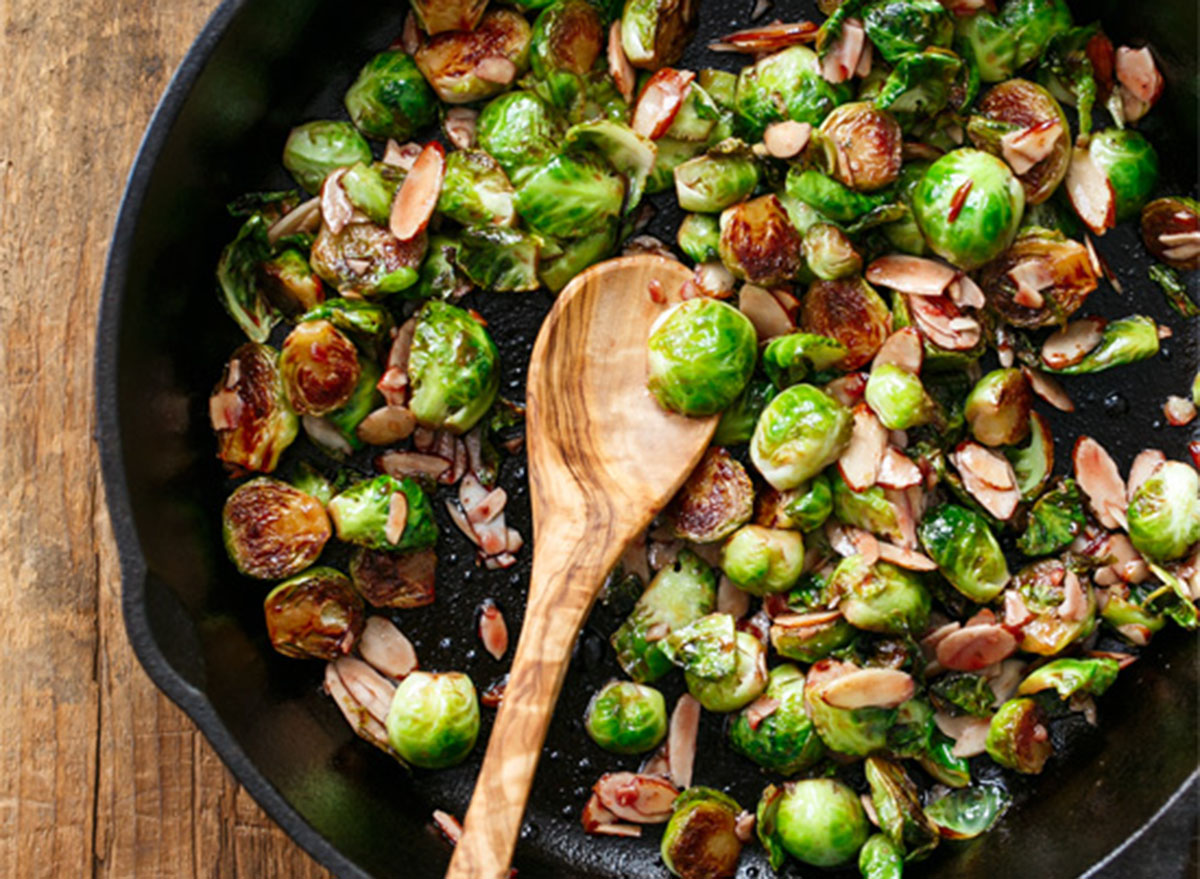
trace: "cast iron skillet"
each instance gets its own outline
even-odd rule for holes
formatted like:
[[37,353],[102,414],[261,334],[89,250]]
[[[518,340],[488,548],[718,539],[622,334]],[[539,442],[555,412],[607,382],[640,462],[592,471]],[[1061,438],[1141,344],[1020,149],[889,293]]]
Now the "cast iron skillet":
[[[433,807],[463,814],[483,749],[457,770],[410,775],[353,735],[331,701],[318,692],[322,664],[286,659],[273,652],[265,636],[261,604],[266,589],[237,575],[220,546],[218,512],[230,485],[216,462],[205,402],[224,360],[243,339],[214,297],[213,262],[236,228],[222,206],[243,191],[293,186],[278,164],[288,127],[305,119],[343,115],[339,99],[361,64],[398,34],[407,5],[345,0],[225,0],[197,39],[160,103],[132,170],[110,252],[98,333],[97,377],[98,433],[108,501],[121,559],[124,613],[131,642],[153,680],[192,717],[251,794],[304,848],[342,877],[438,879],[450,850],[428,821]],[[919,873],[933,878],[1128,876],[1153,852],[1105,866],[1174,803],[1175,824],[1192,831],[1197,747],[1197,640],[1166,632],[1153,644],[1153,658],[1126,671],[1101,705],[1100,730],[1070,723],[1054,730],[1061,752],[1042,776],[1015,787],[1018,804],[995,830],[973,844],[947,845]],[[577,820],[587,789],[601,772],[637,763],[601,752],[585,737],[579,720],[589,694],[616,670],[604,638],[617,624],[612,612],[599,607],[580,642],[536,783],[516,862],[522,877],[665,877],[652,830],[644,841],[586,838]],[[400,616],[426,668],[461,668],[483,687],[505,669],[476,647],[472,611],[486,595],[499,599],[514,633],[519,626],[529,553],[510,571],[477,570],[465,539],[443,520],[436,605]],[[1101,439],[1125,467],[1140,448],[1156,445],[1183,459],[1187,431],[1163,428],[1159,406],[1167,394],[1184,392],[1199,360],[1195,328],[1168,341],[1159,359],[1070,384],[1081,412],[1068,423]],[[1078,4],[1082,21],[1106,9],[1109,33],[1152,42],[1172,81],[1165,101],[1146,126],[1176,192],[1194,190],[1197,155],[1195,0],[1159,0],[1150,15],[1115,1]],[[521,398],[524,362],[551,298],[542,293],[472,296],[503,351],[505,395]],[[1108,235],[1102,246],[1127,286],[1123,298],[1106,288],[1094,294],[1088,309],[1114,316],[1136,310],[1183,328],[1145,277],[1146,259],[1128,228]],[[701,730],[697,782],[725,787],[751,807],[766,780],[755,767],[724,749],[719,719],[709,714]],[[751,0],[725,5],[708,0],[701,34],[682,67],[742,65],[746,58],[714,55],[703,48],[709,38],[746,23]],[[522,459],[509,459],[501,479],[511,494],[509,519],[530,533]],[[1184,875],[1179,833],[1160,833],[1159,864],[1154,876]],[[760,849],[749,848],[738,876],[768,877]],[[653,231],[672,241],[677,217],[665,210]],[[784,18],[814,17],[813,3],[776,8]],[[1066,430],[1059,430],[1059,464],[1069,458]]]

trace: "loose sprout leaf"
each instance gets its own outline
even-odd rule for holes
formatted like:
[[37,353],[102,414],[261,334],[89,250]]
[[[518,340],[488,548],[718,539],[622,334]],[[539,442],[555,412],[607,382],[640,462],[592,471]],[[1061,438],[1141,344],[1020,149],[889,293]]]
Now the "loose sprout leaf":
[[965,712],[980,717],[987,717],[991,715],[995,696],[986,678],[978,674],[966,673],[952,673],[938,677],[930,687],[931,693],[939,699]]
[[223,306],[252,341],[264,343],[282,316],[270,303],[260,287],[258,275],[259,264],[271,257],[271,248],[267,238],[268,223],[263,214],[255,212],[242,226],[234,240],[223,250],[216,271]]
[[1073,480],[1067,478],[1036,501],[1030,511],[1026,528],[1018,539],[1017,546],[1025,555],[1033,557],[1048,555],[1065,548],[1081,533],[1088,522],[1080,493]]
[[1188,288],[1174,269],[1154,263],[1149,270],[1149,276],[1163,291],[1168,303],[1175,312],[1184,318],[1200,317],[1200,306],[1188,292]]
[[972,839],[991,829],[1012,803],[1011,798],[1001,787],[993,785],[981,785],[953,791],[926,806],[925,813],[937,826],[944,837],[952,839]]

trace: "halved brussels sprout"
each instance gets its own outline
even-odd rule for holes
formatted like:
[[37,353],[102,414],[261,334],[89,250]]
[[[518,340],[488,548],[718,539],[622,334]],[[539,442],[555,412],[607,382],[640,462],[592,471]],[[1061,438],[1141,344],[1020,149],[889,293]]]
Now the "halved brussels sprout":
[[691,675],[708,680],[715,680],[729,676],[736,671],[738,663],[736,648],[735,621],[729,613],[712,613],[673,631],[661,643],[661,651],[665,657]]
[[930,686],[929,691],[934,703],[940,708],[948,708],[953,714],[959,711],[979,717],[990,718],[993,712],[996,696],[987,679],[983,675],[965,672],[950,672],[952,673],[939,675]]
[[370,163],[372,159],[371,149],[364,138],[351,123],[339,121],[314,121],[303,124],[292,129],[285,144],[283,154],[283,165],[308,193],[315,194],[319,191],[327,175],[335,169],[352,165],[358,162]]
[[848,350],[838,365],[841,370],[854,371],[870,362],[892,330],[891,314],[879,294],[861,276],[830,281],[821,280],[812,284],[803,300],[800,316],[800,325],[806,332],[833,338]]
[[660,848],[661,857],[670,872],[681,879],[732,879],[736,872],[743,842],[737,833],[737,822],[742,810],[739,804],[726,794],[707,787],[691,787],[676,798],[673,813],[665,828]]
[[649,364],[649,390],[664,408],[687,415],[711,415],[729,406],[743,390],[753,370],[757,352],[757,338],[753,324],[738,310],[722,302],[706,298],[696,298],[682,302],[663,314],[655,323],[648,340]]
[[242,484],[226,500],[222,515],[222,529],[224,544],[229,556],[242,574],[259,579],[282,579],[298,573],[313,564],[320,555],[331,534],[330,522],[324,507],[318,500],[286,483],[266,477],[260,477]]
[[858,861],[859,872],[864,879],[901,879],[904,861],[902,853],[886,834],[876,833],[869,837],[860,850]]
[[721,566],[724,573],[738,586],[751,594],[760,595],[783,592],[794,586],[800,576],[804,560],[803,538],[798,531],[766,528],[756,525],[745,525],[730,537],[721,550]]
[[515,191],[501,166],[488,154],[480,150],[456,150],[447,154],[444,178],[436,209],[446,216],[466,226],[511,226],[516,222]]
[[1073,24],[1072,15],[1064,0],[1009,0],[997,14],[984,10],[959,21],[958,34],[966,43],[973,56],[983,82],[998,82],[1012,76],[1014,72],[1040,56],[1052,38],[1070,29]]
[[719,259],[719,242],[720,234],[718,217],[707,214],[689,214],[680,224],[677,234],[677,242],[681,250],[697,264]]
[[713,438],[714,445],[733,446],[749,442],[761,413],[776,393],[775,385],[768,379],[752,377],[741,394],[723,411]]
[[414,671],[401,681],[393,697],[386,724],[390,745],[405,762],[422,768],[439,769],[455,765],[466,759],[476,742],[480,726],[480,713],[477,695],[471,679],[461,672],[433,673]]
[[1123,222],[1137,217],[1157,184],[1159,173],[1159,160],[1153,145],[1140,133],[1132,129],[1110,129],[1094,134],[1087,148],[1094,164],[1109,179],[1116,201],[1116,221]]
[[891,115],[868,102],[857,102],[842,105],[833,110],[820,125],[820,133],[834,151],[833,174],[844,185],[858,191],[871,192],[887,187],[898,179],[902,163],[901,149],[903,136],[900,126]]
[[1190,271],[1200,268],[1200,254],[1169,237],[1193,235],[1200,230],[1200,203],[1190,198],[1177,196],[1157,199],[1143,207],[1141,218],[1142,239],[1150,253],[1158,260],[1179,271]]
[[806,268],[818,278],[825,280],[835,280],[860,274],[862,269],[862,259],[847,235],[838,227],[828,223],[816,223],[805,231],[803,241],[803,252]]
[[611,681],[594,694],[587,708],[584,719],[585,730],[595,743],[605,750],[619,754],[634,754],[648,752],[658,746],[667,734],[668,720],[665,702],[661,693],[654,688],[630,681]]
[[919,377],[895,364],[881,362],[872,369],[866,385],[864,399],[883,425],[890,430],[906,430],[928,422],[934,411],[934,405],[926,393]]
[[733,672],[716,679],[703,677],[691,671],[685,671],[685,679],[689,693],[706,709],[715,713],[727,713],[738,710],[757,699],[764,691],[767,683],[766,650],[764,645],[754,634],[738,631],[735,636],[736,665]]
[[1007,134],[1058,123],[1060,130],[1049,153],[1018,176],[1024,188],[1027,206],[1038,205],[1048,200],[1065,178],[1072,154],[1071,132],[1068,120],[1054,97],[1041,86],[1024,79],[1013,79],[993,87],[982,98],[979,105],[980,116],[972,117],[968,125],[968,134],[975,147],[1003,157],[1002,139]]
[[1003,589],[1011,579],[1003,553],[988,524],[980,515],[966,508],[952,504],[944,504],[930,512],[922,522],[919,529],[920,539],[928,554],[938,565],[940,571],[955,588],[969,599],[981,603],[990,603]]
[[1043,363],[1049,371],[1066,375],[1089,374],[1150,358],[1156,355],[1160,350],[1158,326],[1154,320],[1146,316],[1135,315],[1125,318],[1105,322],[1100,342],[1075,364],[1058,369],[1053,369]]
[[463,230],[458,243],[456,258],[457,266],[473,285],[494,291],[530,291],[538,289],[542,238],[514,228],[485,227]]
[[861,670],[852,662],[843,662],[832,659],[822,659],[809,669],[805,687],[805,701],[807,710],[821,738],[831,750],[854,756],[863,756],[885,749],[888,743],[888,732],[897,721],[898,709],[871,706],[851,709],[834,706],[825,699],[823,694],[826,686],[844,676]]
[[966,758],[954,756],[955,741],[942,733],[935,727],[931,734],[927,750],[916,757],[917,762],[930,776],[938,782],[952,788],[963,788],[970,784],[971,780],[969,764]]
[[881,232],[894,249],[900,252],[917,256],[927,254],[928,248],[911,209],[912,199],[928,167],[928,163],[919,161],[908,161],[902,167],[900,176],[895,187],[896,202],[907,210],[901,217],[880,227]]
[[973,436],[985,445],[993,447],[1020,443],[1028,436],[1030,428],[1029,414],[1032,404],[1032,392],[1023,372],[1014,368],[1003,368],[989,372],[978,381],[966,400],[964,414]]
[[885,61],[893,65],[907,54],[921,51],[931,46],[949,48],[954,34],[954,20],[939,0],[885,0],[868,4],[863,14],[865,33]]
[[1038,668],[1023,680],[1017,690],[1018,695],[1030,695],[1053,688],[1063,700],[1077,693],[1100,695],[1116,680],[1120,667],[1117,660],[1104,657],[1087,659],[1056,659]]
[[918,636],[928,625],[932,602],[931,596],[915,574],[882,561],[869,565],[861,554],[842,559],[831,576],[830,588],[840,599],[838,606],[848,622],[857,628],[884,634]]
[[646,193],[653,194],[669,190],[674,187],[674,169],[683,163],[705,152],[705,144],[698,142],[677,140],[664,136],[655,141],[655,161],[646,185]]
[[[340,540],[370,548],[397,551],[418,549],[431,546],[436,542],[438,530],[429,498],[417,482],[411,478],[397,479],[386,474],[355,483],[334,497],[328,504],[328,511]],[[405,513],[401,518],[397,512],[398,508]]]
[[298,420],[288,407],[277,365],[278,355],[274,348],[249,341],[235,351],[226,365],[221,379],[210,398],[210,415],[217,439],[219,459],[229,465],[252,471],[271,472],[276,468],[281,454],[294,440],[298,431]]
[[776,196],[769,194],[730,207],[721,213],[719,249],[722,262],[737,277],[751,283],[767,287],[775,286],[796,278],[803,269],[802,238],[791,222],[788,214]]
[[853,642],[859,633],[838,611],[794,616],[790,615],[780,618],[773,623],[770,632],[771,644],[780,656],[811,664],[823,659]]
[[678,555],[674,563],[660,569],[637,602],[631,614],[613,634],[610,640],[622,669],[634,680],[640,683],[653,682],[674,668],[662,651],[660,642],[674,630],[683,627],[715,610],[717,587],[716,578],[711,569],[691,551],[683,550]]
[[423,40],[413,54],[417,67],[441,100],[449,104],[471,103],[494,96],[505,90],[528,67],[531,29],[525,18],[516,11],[502,8],[492,8],[473,30],[444,32]]
[[[1063,323],[1082,306],[1090,293],[1096,289],[1099,276],[1084,246],[1058,232],[1036,227],[1021,229],[1011,248],[981,269],[978,283],[986,295],[989,306],[997,310],[1006,322],[1018,327],[1037,328]],[[1034,277],[1035,295],[1029,296],[1029,281],[1024,289],[1016,279],[1027,276]]]
[[[703,142],[721,144],[723,133],[731,133],[731,124],[721,125],[721,120],[728,115],[722,109],[698,82],[694,81],[685,90],[681,104],[665,135],[673,140]],[[740,141],[732,141],[740,146]]]
[[802,382],[812,374],[823,372],[840,363],[847,354],[847,350],[842,344],[831,338],[810,333],[797,332],[774,338],[767,345],[762,354],[763,367],[775,386],[780,389]]
[[418,313],[407,370],[411,393],[409,408],[422,426],[462,433],[471,429],[493,404],[499,387],[498,351],[483,325],[463,309],[438,301],[431,301],[424,304]]
[[339,408],[349,401],[359,381],[361,370],[357,347],[328,320],[307,320],[298,324],[285,340],[280,357],[279,366],[284,390],[292,410],[299,414],[324,415]]
[[559,155],[525,173],[517,189],[516,208],[522,219],[537,231],[558,238],[569,238],[601,231],[620,216],[625,195],[625,182],[605,164],[588,158]]
[[378,54],[368,61],[346,93],[344,103],[353,122],[363,133],[379,139],[392,138],[402,142],[411,138],[414,134],[433,123],[437,114],[437,99],[412,58],[403,51],[389,50]]
[[770,670],[765,697],[777,701],[777,707],[765,718],[755,716],[747,709],[734,717],[728,729],[729,742],[733,750],[767,769],[790,776],[814,765],[825,753],[825,747],[808,716],[804,703],[804,676],[795,665],[785,663]]
[[372,357],[381,357],[390,348],[394,323],[391,314],[387,308],[377,303],[356,299],[331,298],[315,306],[300,317],[300,322],[317,321],[328,321],[355,341],[361,349]]
[[922,807],[919,792],[900,764],[877,756],[867,757],[864,765],[866,778],[870,787],[871,798],[880,827],[905,854],[907,860],[919,860],[927,856],[938,844],[940,837],[937,827],[926,816]]
[[355,587],[365,600],[374,607],[405,609],[427,606],[435,600],[436,553],[431,549],[402,553],[359,547],[351,556],[349,572]]
[[818,474],[809,482],[786,493],[784,500],[784,510],[792,526],[804,532],[810,532],[822,526],[833,510],[833,502],[832,491],[828,480],[822,475]]
[[930,248],[955,266],[968,271],[984,265],[1008,249],[1018,232],[1025,205],[1024,190],[1007,165],[1001,160],[982,151],[963,148],[946,154],[931,165],[913,197],[913,211]]
[[412,286],[418,280],[418,271],[426,250],[427,240],[423,234],[407,242],[401,242],[385,227],[372,223],[350,223],[337,233],[332,232],[327,224],[323,224],[313,244],[310,258],[313,270],[324,280],[343,294],[352,293],[367,296],[400,292]]
[[853,92],[848,84],[834,85],[826,81],[821,74],[821,64],[815,52],[805,46],[792,46],[762,58],[753,65],[743,68],[738,78],[735,101],[736,120],[734,125],[747,142],[760,141],[767,126],[772,123],[789,119],[818,126],[834,108],[850,99]]
[[788,783],[778,804],[775,816],[775,828],[784,849],[799,861],[819,867],[837,867],[852,862],[869,835],[869,825],[860,800],[853,790],[837,779],[820,778]]
[[268,635],[274,648],[283,655],[295,658],[313,658],[333,660],[349,652],[362,631],[365,622],[363,602],[345,575],[331,568],[321,567],[310,569],[285,581],[274,588],[263,601]]
[[262,262],[258,265],[258,278],[262,290],[271,304],[286,314],[294,315],[312,308],[324,299],[324,288],[320,279],[312,269],[305,254],[295,248],[287,248],[269,259]]
[[888,498],[882,486],[876,485],[862,492],[852,490],[838,471],[830,474],[833,512],[836,519],[842,523],[868,531],[894,542],[903,542],[904,537],[895,505]]
[[280,319],[280,315],[267,295],[267,285],[263,284],[262,266],[271,258],[271,246],[267,236],[269,221],[261,212],[255,212],[246,220],[233,240],[223,249],[216,268],[216,275],[223,307],[252,341],[266,342],[272,329]]
[[679,205],[683,210],[699,212],[716,212],[721,211],[745,199],[754,191],[759,179],[758,167],[752,156],[747,152],[710,152],[688,160],[674,168],[675,191]]
[[[357,430],[362,421],[371,413],[384,404],[377,387],[381,376],[381,369],[375,360],[360,359],[361,374],[349,400],[342,406],[324,416],[323,421],[338,431],[351,450],[363,448],[363,441],[358,435]],[[309,436],[319,447],[323,444],[309,432]],[[340,456],[326,448],[327,453],[336,458]],[[313,417],[306,416],[310,423]]]
[[849,443],[851,428],[850,411],[838,401],[812,385],[798,384],[787,388],[767,405],[757,423],[750,447],[751,460],[769,484],[780,491],[795,488],[810,479],[839,457]]
[[471,30],[476,27],[487,6],[486,0],[409,0],[419,28],[428,34],[434,35],[447,31]]
[[[1022,627],[1020,649],[1025,652],[1048,656],[1059,653],[1072,643],[1084,639],[1094,630],[1096,623],[1096,598],[1089,578],[1078,576],[1059,559],[1043,559],[1024,568],[1015,576],[1013,584],[1033,619]],[[1077,590],[1073,596],[1068,593]]]
[[994,761],[1002,766],[1024,774],[1038,774],[1053,751],[1044,713],[1033,699],[1021,697],[1005,702],[991,720],[986,742],[987,753]]
[[754,487],[742,464],[731,456],[724,448],[713,446],[706,453],[667,508],[666,515],[671,528],[676,537],[696,543],[714,543],[725,538],[749,521],[753,513]]
[[1161,561],[1169,561],[1183,557],[1191,546],[1200,540],[1200,477],[1194,469],[1186,464],[1174,461],[1165,461],[1136,489],[1128,506],[1128,532],[1135,549],[1149,558]]
[[1065,477],[1059,484],[1047,492],[1035,502],[1030,510],[1026,527],[1017,544],[1022,553],[1031,557],[1048,555],[1065,548],[1082,532],[1088,522],[1081,495],[1074,481]]
[[[919,53],[912,53],[900,59],[880,87],[874,98],[875,106],[894,115],[906,131],[920,126],[933,126],[941,113],[949,108],[958,94],[964,94],[963,84],[964,62],[956,53],[937,47],[930,47]],[[938,129],[934,127],[927,135],[932,140],[940,139]],[[940,146],[952,147],[952,142]]]
[[951,792],[929,803],[925,809],[926,815],[938,828],[942,836],[951,839],[965,840],[974,838],[990,830],[1012,803],[1012,799],[1004,789],[996,785],[987,784]]
[[557,152],[560,133],[547,104],[533,92],[517,90],[499,96],[484,107],[477,120],[477,145],[498,161],[515,184],[522,182],[525,177]]
[[652,71],[672,65],[680,59],[698,24],[699,10],[697,0],[626,0],[620,20],[621,43],[629,62],[635,67]]
[[640,204],[656,162],[658,150],[655,142],[639,134],[623,121],[612,119],[597,119],[574,125],[567,130],[564,140],[564,151],[568,153],[583,152],[593,150],[603,156],[610,166],[624,177],[626,188],[623,214],[627,216]]
[[586,87],[584,76],[591,70],[604,48],[605,32],[601,17],[595,7],[585,0],[559,0],[541,10],[532,27],[530,61],[533,76],[540,80],[551,103],[561,110],[569,110],[581,99]]
[[572,241],[560,243],[562,252],[543,261],[538,267],[538,277],[546,288],[555,294],[564,288],[572,279],[586,268],[611,255],[616,241],[617,229],[613,226]]

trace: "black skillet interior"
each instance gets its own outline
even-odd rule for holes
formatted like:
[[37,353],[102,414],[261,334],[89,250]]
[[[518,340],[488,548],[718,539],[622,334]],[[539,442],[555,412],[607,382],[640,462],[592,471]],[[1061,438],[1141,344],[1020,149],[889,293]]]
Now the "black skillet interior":
[[[226,0],[184,62],[153,123],[132,174],[111,251],[99,336],[98,375],[99,433],[109,501],[121,553],[127,626],[138,655],[158,684],[191,714],[247,787],[300,843],[342,876],[440,878],[450,851],[428,820],[434,807],[462,815],[481,756],[454,770],[411,775],[353,736],[331,701],[319,693],[321,663],[287,660],[270,650],[262,622],[263,587],[239,577],[220,548],[219,508],[230,486],[217,464],[206,412],[206,396],[240,335],[214,297],[212,273],[216,255],[235,230],[222,205],[243,191],[291,186],[277,161],[288,128],[297,121],[343,115],[339,99],[361,64],[398,34],[407,3]],[[1144,825],[1196,770],[1197,640],[1164,634],[1154,646],[1154,659],[1136,664],[1101,702],[1101,727],[1056,729],[1065,753],[1040,778],[1015,785],[1020,805],[989,835],[971,844],[948,845],[918,872],[927,877],[1037,876],[1053,879],[1084,874]],[[643,841],[587,839],[577,821],[588,788],[600,772],[637,764],[599,751],[584,735],[579,719],[591,691],[617,670],[604,638],[616,622],[600,607],[581,638],[537,778],[517,860],[522,877],[666,877],[657,855],[656,828]],[[1138,449],[1152,445],[1183,458],[1187,431],[1163,427],[1159,406],[1168,393],[1184,393],[1199,361],[1195,326],[1168,341],[1158,359],[1070,384],[1081,411],[1058,433],[1060,470],[1075,430],[1098,436],[1126,466]],[[424,668],[463,668],[483,687],[506,669],[476,647],[473,609],[487,595],[500,601],[514,633],[519,625],[530,552],[509,572],[481,571],[460,534],[443,520],[437,603],[397,620],[416,643]],[[1075,4],[1086,17],[1103,8],[1109,32],[1124,40],[1152,40],[1172,80],[1166,99],[1147,125],[1175,191],[1194,189],[1197,154],[1195,0],[1160,0],[1151,14],[1115,1]],[[542,294],[472,296],[502,348],[506,396],[521,398],[524,362],[550,297]],[[1088,306],[1111,317],[1137,310],[1184,329],[1145,276],[1147,262],[1130,229],[1120,229],[1101,243],[1125,284],[1123,296],[1104,287]],[[767,778],[723,747],[719,717],[705,717],[696,782],[726,788],[751,807]],[[745,58],[714,55],[703,48],[710,38],[747,23],[752,0],[705,5],[701,32],[683,66],[740,66]],[[530,533],[522,459],[509,459],[503,475],[513,521]],[[788,2],[770,12],[786,19],[815,16],[814,3]],[[769,876],[759,849],[744,856],[740,877]],[[672,241],[675,218],[665,210],[651,230]]]

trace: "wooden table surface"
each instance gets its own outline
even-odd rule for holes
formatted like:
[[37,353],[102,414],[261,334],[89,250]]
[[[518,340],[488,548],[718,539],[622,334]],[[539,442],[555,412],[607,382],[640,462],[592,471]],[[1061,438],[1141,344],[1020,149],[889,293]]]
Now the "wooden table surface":
[[192,723],[152,685],[133,655],[121,620],[117,561],[105,510],[93,432],[93,340],[104,262],[120,195],[140,137],[160,94],[217,0],[4,0],[0,88],[0,495],[8,512],[0,518],[0,821],[0,877],[281,877],[311,879],[329,875],[283,834],[232,778]]

